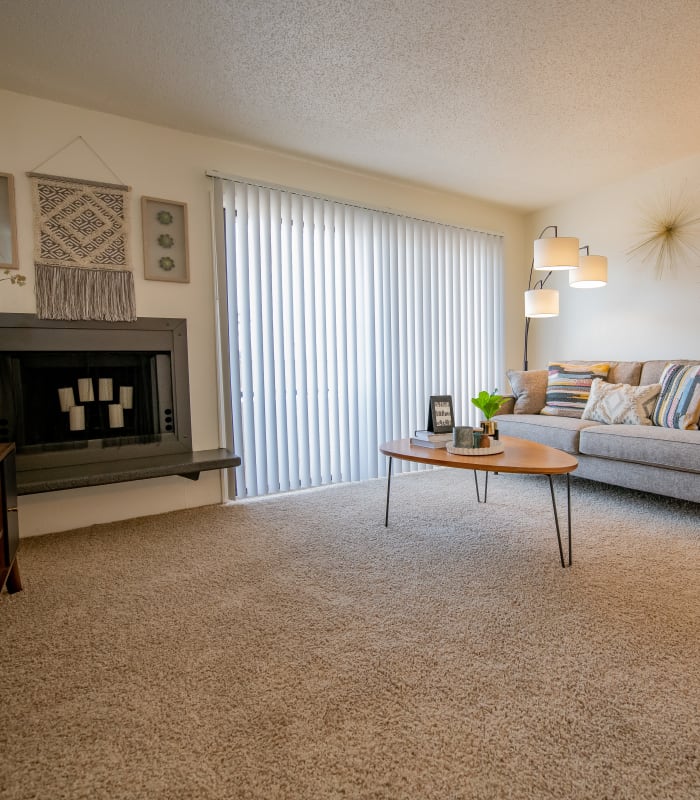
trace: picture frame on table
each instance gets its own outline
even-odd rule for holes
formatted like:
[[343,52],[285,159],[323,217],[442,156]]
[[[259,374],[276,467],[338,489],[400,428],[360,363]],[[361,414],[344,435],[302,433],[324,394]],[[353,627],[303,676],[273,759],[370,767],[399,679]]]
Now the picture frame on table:
[[142,213],[144,260],[144,279],[180,283],[189,283],[188,227],[187,220],[187,203],[143,196],[141,201]]
[[14,179],[12,174],[0,173],[0,269],[19,269],[15,202]]
[[454,427],[454,416],[452,396],[446,395],[444,396],[431,396],[429,400],[429,408],[427,430],[437,433],[450,433]]

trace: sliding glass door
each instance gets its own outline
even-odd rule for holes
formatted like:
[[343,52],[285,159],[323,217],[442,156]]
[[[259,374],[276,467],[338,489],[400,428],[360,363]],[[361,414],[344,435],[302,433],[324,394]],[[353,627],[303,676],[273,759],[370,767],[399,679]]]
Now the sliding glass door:
[[481,389],[494,389],[503,373],[502,277],[503,241],[501,236],[433,223],[280,189],[218,179],[216,196],[224,209],[219,248],[223,349],[230,388],[226,402],[235,450],[243,459],[237,475],[237,496],[250,496],[386,475],[385,458],[377,452],[380,442],[411,435],[416,428],[425,428],[430,395],[453,395],[457,424],[468,424],[478,418],[468,399]]

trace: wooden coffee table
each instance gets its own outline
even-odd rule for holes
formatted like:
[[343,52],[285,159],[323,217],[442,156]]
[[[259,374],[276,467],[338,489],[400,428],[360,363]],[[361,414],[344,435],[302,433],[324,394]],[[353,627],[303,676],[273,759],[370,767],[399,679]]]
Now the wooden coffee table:
[[549,481],[561,566],[565,566],[553,481],[553,475],[566,475],[568,538],[568,566],[572,563],[570,474],[578,465],[577,459],[568,453],[535,442],[503,435],[500,439],[505,448],[503,453],[483,456],[468,456],[449,454],[446,449],[435,449],[412,445],[409,438],[386,442],[380,446],[379,450],[389,458],[385,521],[387,527],[388,520],[392,463],[394,458],[439,466],[474,470],[477,502],[481,502],[477,471],[485,472],[484,504],[487,496],[489,472],[517,473],[546,475]]

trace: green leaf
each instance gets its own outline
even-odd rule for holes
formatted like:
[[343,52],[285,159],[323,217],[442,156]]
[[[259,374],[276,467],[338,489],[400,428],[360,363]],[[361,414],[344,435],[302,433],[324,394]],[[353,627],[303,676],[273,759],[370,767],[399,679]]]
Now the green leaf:
[[476,397],[471,399],[472,404],[481,410],[486,419],[490,419],[503,404],[506,398],[498,394],[495,388],[492,393],[482,390]]

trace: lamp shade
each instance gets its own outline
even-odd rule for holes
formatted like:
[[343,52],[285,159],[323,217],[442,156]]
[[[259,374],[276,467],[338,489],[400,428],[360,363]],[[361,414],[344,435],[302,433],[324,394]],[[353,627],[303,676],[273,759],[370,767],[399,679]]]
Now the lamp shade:
[[525,292],[525,317],[552,317],[559,315],[559,292],[555,289],[533,289]]
[[579,239],[574,237],[548,237],[534,240],[534,254],[533,269],[538,270],[554,270],[575,269],[579,264]]
[[580,261],[580,265],[569,273],[569,283],[571,287],[580,288],[597,288],[607,285],[607,258],[603,256],[593,255],[586,255],[581,257]]

